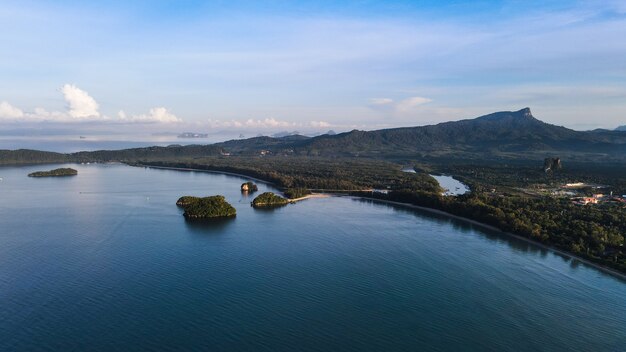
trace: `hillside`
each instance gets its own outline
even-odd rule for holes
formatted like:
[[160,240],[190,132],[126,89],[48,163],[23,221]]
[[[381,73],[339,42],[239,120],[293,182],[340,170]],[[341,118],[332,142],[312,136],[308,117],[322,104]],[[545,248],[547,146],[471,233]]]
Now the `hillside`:
[[486,156],[499,157],[530,157],[534,154],[559,153],[571,154],[580,153],[603,158],[622,158],[626,149],[626,133],[611,131],[591,131],[587,132],[577,131],[545,123],[533,117],[529,108],[513,112],[499,112],[471,119],[426,126],[388,129],[373,131],[353,131],[332,136],[321,136],[307,140],[294,147],[297,153],[317,155],[349,154],[355,156],[407,156],[411,155],[426,156],[477,157],[482,159]]
[[591,131],[577,131],[543,122],[533,116],[529,108],[513,112],[498,112],[476,118],[424,126],[365,131],[355,130],[334,135],[327,134],[315,137],[293,135],[277,138],[266,136],[234,140],[208,145],[199,145],[138,148],[112,151],[107,150],[64,154],[24,150],[12,151],[0,150],[0,164],[10,164],[43,162],[124,161],[128,162],[198,158],[211,156],[230,155],[256,156],[263,155],[274,155],[328,157],[361,157],[394,160],[435,159],[484,161],[491,160],[542,160],[547,156],[557,155],[570,160],[600,162],[623,162],[626,158],[626,131],[595,130]]

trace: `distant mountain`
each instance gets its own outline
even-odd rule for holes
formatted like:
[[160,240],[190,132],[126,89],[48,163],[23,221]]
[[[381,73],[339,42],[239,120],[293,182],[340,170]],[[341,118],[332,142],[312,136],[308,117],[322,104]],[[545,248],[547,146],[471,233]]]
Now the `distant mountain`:
[[207,138],[208,136],[208,134],[204,133],[186,132],[180,134],[176,137],[181,138]]
[[0,151],[0,164],[22,160],[36,162],[37,158],[50,161],[55,160],[101,161],[114,160],[120,161],[196,158],[208,156],[245,155],[289,155],[339,157],[362,157],[392,159],[440,158],[462,160],[543,160],[547,157],[558,157],[581,161],[626,161],[626,132],[605,130],[577,131],[543,122],[535,118],[529,108],[513,112],[499,112],[472,119],[441,123],[434,125],[366,131],[353,130],[349,132],[308,137],[297,134],[280,137],[257,136],[253,138],[232,140],[210,145],[199,145],[139,148],[116,151],[103,151],[62,154],[53,153],[43,154],[33,151]]
[[[442,123],[435,125],[367,131],[355,130],[334,135],[323,135],[312,138],[301,137],[289,139],[273,139],[245,141],[247,148],[255,148],[268,149],[278,153],[289,150],[296,154],[319,156],[357,156],[390,158],[419,156],[465,158],[465,157],[478,158],[494,157],[501,158],[528,158],[543,159],[546,154],[583,155],[589,158],[614,158],[623,159],[626,152],[626,133],[611,131],[576,131],[563,127],[542,122],[534,117],[529,108],[513,112],[499,112],[472,119]],[[235,146],[227,142],[218,145],[228,148]],[[237,145],[235,149],[242,150],[243,145]]]
[[617,131],[626,131],[626,125],[623,125],[618,127],[614,130]]
[[300,135],[300,132],[296,131],[289,132],[287,131],[281,131],[283,132],[279,132],[272,135],[272,137],[276,138],[280,138],[295,135]]

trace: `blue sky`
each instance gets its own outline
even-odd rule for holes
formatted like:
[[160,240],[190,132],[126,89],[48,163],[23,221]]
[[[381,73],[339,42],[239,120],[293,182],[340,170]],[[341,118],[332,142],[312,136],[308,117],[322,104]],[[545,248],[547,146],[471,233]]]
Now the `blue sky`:
[[612,128],[626,121],[626,1],[326,1],[306,2],[284,1],[92,1],[3,1],[0,11],[0,126],[70,126],[77,129],[105,128],[132,131],[196,129],[206,131],[231,130],[251,131],[368,129],[428,124],[471,117],[496,111],[531,107],[536,118],[577,129]]

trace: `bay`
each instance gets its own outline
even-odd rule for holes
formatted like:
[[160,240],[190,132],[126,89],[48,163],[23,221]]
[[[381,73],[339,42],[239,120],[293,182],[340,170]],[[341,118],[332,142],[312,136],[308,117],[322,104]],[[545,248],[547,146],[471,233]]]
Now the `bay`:
[[[261,211],[250,207],[251,196],[240,194],[239,186],[246,178],[207,173],[137,168],[118,164],[4,167],[0,169],[0,351],[212,350],[217,351],[395,351],[418,350],[451,351],[493,350],[508,351],[574,351],[621,350],[626,339],[626,283],[579,262],[525,242],[445,217],[350,197],[310,199],[278,209]],[[236,219],[202,224],[185,221],[175,201],[186,194],[200,196],[222,194],[238,210]],[[58,178],[28,178],[27,173],[63,166],[77,168],[79,176]],[[259,184],[260,192],[273,189],[271,185]]]

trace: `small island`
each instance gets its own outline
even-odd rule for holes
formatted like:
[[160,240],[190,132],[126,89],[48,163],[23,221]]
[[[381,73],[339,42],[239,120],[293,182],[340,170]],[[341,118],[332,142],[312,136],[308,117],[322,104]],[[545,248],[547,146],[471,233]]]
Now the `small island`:
[[46,171],[39,171],[28,174],[29,177],[51,177],[70,176],[74,176],[78,174],[77,170],[70,168],[59,168],[54,170]]
[[184,196],[179,199],[176,204],[184,208],[183,216],[187,219],[192,219],[196,220],[201,219],[211,219],[235,217],[236,215],[236,209],[226,201],[224,196],[220,195],[213,196],[205,197]]
[[291,202],[287,199],[277,195],[272,192],[265,192],[256,197],[253,201],[252,204],[253,207],[273,207],[282,206]]
[[246,182],[241,185],[241,191],[244,192],[248,192],[250,193],[258,191],[258,186],[252,182],[250,181]]

